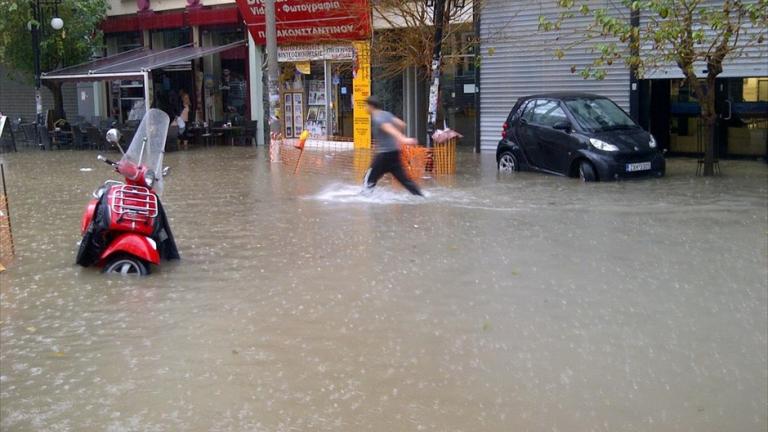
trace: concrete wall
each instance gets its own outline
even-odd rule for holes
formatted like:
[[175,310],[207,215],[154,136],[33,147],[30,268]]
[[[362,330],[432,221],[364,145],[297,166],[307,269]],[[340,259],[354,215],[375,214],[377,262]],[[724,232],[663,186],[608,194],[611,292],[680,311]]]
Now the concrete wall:
[[[10,69],[4,65],[0,65],[0,111],[11,118],[21,117],[27,122],[35,120],[35,99],[34,86],[31,79],[31,74],[26,76]],[[73,118],[78,115],[76,87],[74,83],[68,83],[63,86],[64,110],[68,117]],[[53,98],[49,90],[43,87],[42,92],[44,111],[53,108]]]

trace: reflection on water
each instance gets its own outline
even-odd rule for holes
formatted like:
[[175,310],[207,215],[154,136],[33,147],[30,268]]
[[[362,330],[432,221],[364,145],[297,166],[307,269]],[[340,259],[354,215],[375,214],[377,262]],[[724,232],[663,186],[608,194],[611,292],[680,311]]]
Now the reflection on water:
[[159,268],[145,279],[110,278],[73,265],[80,215],[90,193],[109,173],[88,151],[5,154],[19,257],[9,271],[0,275],[0,429],[5,430],[139,431],[436,430],[765,430],[767,397],[766,166],[754,163],[725,162],[723,179],[697,179],[690,161],[672,161],[667,179],[588,185],[571,180],[532,174],[496,178],[492,156],[462,155],[454,185],[426,183],[426,201],[384,184],[371,198],[357,195],[358,185],[331,176],[311,175],[296,177],[267,161],[261,149],[221,148],[168,154],[167,163],[173,167],[164,198],[183,259]]

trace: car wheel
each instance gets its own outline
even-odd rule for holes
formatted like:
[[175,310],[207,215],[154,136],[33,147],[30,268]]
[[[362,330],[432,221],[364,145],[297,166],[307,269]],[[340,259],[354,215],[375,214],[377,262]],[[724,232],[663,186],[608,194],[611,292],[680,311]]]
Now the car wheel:
[[519,166],[516,158],[513,153],[509,152],[504,152],[500,157],[498,163],[498,170],[500,173],[509,174],[519,171]]
[[584,182],[592,182],[597,181],[597,176],[594,168],[592,164],[585,160],[580,162],[579,169],[579,178]]
[[103,268],[103,273],[110,274],[115,274],[135,276],[145,276],[149,274],[149,268],[142,260],[128,255],[118,255],[117,257],[111,258]]

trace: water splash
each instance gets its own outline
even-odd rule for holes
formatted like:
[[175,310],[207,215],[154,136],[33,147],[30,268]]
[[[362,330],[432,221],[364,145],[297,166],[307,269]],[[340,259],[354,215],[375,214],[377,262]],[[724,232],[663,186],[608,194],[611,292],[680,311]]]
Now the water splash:
[[425,191],[425,197],[414,196],[405,191],[394,190],[386,186],[378,186],[371,191],[364,191],[361,185],[355,185],[339,183],[334,183],[326,187],[316,194],[305,198],[326,202],[345,203],[391,204],[418,204],[427,202],[432,195]]

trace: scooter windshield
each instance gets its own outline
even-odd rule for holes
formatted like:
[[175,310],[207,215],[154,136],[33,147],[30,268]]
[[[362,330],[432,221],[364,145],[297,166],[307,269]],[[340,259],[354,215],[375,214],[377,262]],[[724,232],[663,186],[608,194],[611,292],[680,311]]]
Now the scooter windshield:
[[136,165],[143,165],[154,172],[156,179],[153,188],[157,195],[161,195],[163,191],[163,156],[170,120],[168,115],[159,109],[150,109],[144,116],[128,148],[120,162],[129,162]]

